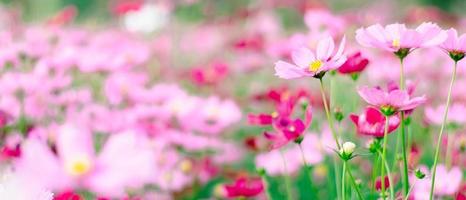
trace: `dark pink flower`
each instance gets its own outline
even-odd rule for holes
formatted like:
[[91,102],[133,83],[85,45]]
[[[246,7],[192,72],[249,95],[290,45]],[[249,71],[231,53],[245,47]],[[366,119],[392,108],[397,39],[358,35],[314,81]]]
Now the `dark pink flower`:
[[362,56],[361,52],[356,52],[348,57],[345,63],[339,68],[338,67],[338,72],[342,73],[343,74],[347,74],[358,73],[364,70],[369,63],[369,60],[366,58]]
[[242,177],[236,180],[233,184],[229,185],[224,185],[224,189],[226,193],[226,197],[232,198],[239,197],[252,197],[256,196],[261,193],[264,189],[264,186],[262,180],[258,178],[251,178],[249,179]]
[[271,148],[274,149],[279,148],[291,141],[294,141],[300,137],[309,126],[312,120],[312,112],[310,106],[305,110],[305,117],[304,121],[300,119],[293,119],[288,116],[278,116],[276,120],[273,121],[273,125],[275,133],[264,132],[265,138],[271,142]]
[[[385,116],[377,109],[372,107],[367,107],[364,112],[360,116],[351,113],[350,118],[357,128],[358,133],[363,135],[367,135],[377,137],[384,137]],[[389,126],[388,133],[393,132],[398,127],[400,123],[400,119],[397,115],[389,116]]]

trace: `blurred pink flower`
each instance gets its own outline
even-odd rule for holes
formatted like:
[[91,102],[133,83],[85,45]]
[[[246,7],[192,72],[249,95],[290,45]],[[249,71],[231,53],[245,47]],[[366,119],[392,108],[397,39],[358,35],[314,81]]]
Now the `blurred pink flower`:
[[425,96],[410,98],[409,92],[402,90],[397,89],[387,92],[383,91],[380,87],[370,88],[366,86],[362,87],[358,88],[358,92],[361,97],[368,103],[373,106],[379,109],[384,115],[389,116],[394,114],[400,111],[406,111],[411,110],[424,103],[426,100]]
[[435,46],[444,42],[447,36],[445,32],[435,24],[430,22],[420,24],[416,29],[409,29],[403,24],[391,24],[383,27],[379,24],[373,25],[366,28],[361,28],[356,31],[356,38],[359,43],[364,46],[377,48],[393,52],[397,52],[404,49],[406,54],[417,48]]
[[230,100],[221,100],[219,97],[213,96],[206,99],[203,99],[197,102],[191,111],[185,116],[180,119],[180,123],[186,128],[204,133],[211,134],[218,134],[231,125],[237,122],[241,119],[241,111],[234,101]]
[[[449,107],[449,111],[447,117],[447,122],[452,123],[459,125],[466,123],[466,108],[463,104],[457,103],[455,104],[454,104]],[[440,106],[433,108],[435,107],[427,107],[425,110],[425,116],[428,122],[429,122],[436,125],[441,125],[443,121],[443,116],[445,108],[445,105],[440,105]]]
[[[448,170],[444,164],[439,164],[437,167],[437,173],[436,177],[435,184],[434,194],[439,197],[452,196],[459,190],[461,185],[463,174],[460,167],[455,166]],[[429,171],[425,166],[421,166],[420,169],[423,173],[427,174],[426,178],[420,180],[416,180],[416,177],[412,174],[410,178],[412,180],[409,182],[413,183],[413,187],[412,196],[415,200],[419,200],[428,199],[430,191],[431,185],[431,179]]]
[[[257,168],[261,168],[265,169],[266,173],[269,175],[291,174],[297,172],[300,167],[304,166],[302,155],[301,151],[297,145],[294,145],[289,148],[279,150],[277,149],[273,150],[269,152],[262,153],[257,155],[255,161]],[[324,155],[321,146],[320,141],[316,133],[305,134],[305,135],[301,144],[308,165],[315,165],[323,161]],[[288,172],[286,172],[283,166],[283,159],[280,151],[283,151],[283,155],[287,161],[287,168]],[[335,144],[332,138],[330,144]]]
[[[355,125],[359,134],[366,135],[376,137],[384,137],[385,116],[377,109],[372,107],[366,107],[363,114],[359,115],[351,114],[350,118]],[[398,116],[394,115],[389,117],[389,124],[388,133],[390,133],[397,129],[400,123],[400,120]]]
[[[18,175],[27,180],[36,183],[54,191],[61,191],[83,187],[88,189],[102,196],[115,197],[121,197],[126,195],[125,188],[135,188],[143,186],[143,184],[148,183],[153,176],[154,158],[153,152],[148,148],[148,144],[145,139],[132,132],[125,132],[113,135],[107,141],[98,156],[95,153],[90,133],[77,129],[71,125],[63,125],[59,130],[56,142],[56,155],[52,150],[45,142],[35,138],[29,138],[23,145],[23,153],[15,165]],[[133,173],[122,173],[120,172],[130,171]]]
[[254,197],[261,193],[264,189],[264,185],[261,179],[259,178],[249,178],[241,177],[237,179],[236,179],[234,183],[230,185],[224,185],[223,187],[225,191],[225,196],[229,198],[245,197],[248,198]]
[[310,30],[312,32],[325,32],[333,36],[335,36],[339,35],[343,33],[346,27],[346,22],[344,18],[337,15],[332,14],[329,10],[323,9],[309,9],[311,10],[307,10],[304,16],[304,21],[306,25]]
[[291,79],[303,77],[315,77],[320,75],[330,70],[336,69],[340,67],[346,60],[346,56],[343,55],[343,51],[345,44],[345,36],[342,40],[338,49],[336,53],[334,53],[334,42],[332,38],[328,36],[318,42],[315,55],[309,48],[302,47],[292,52],[292,59],[294,64],[282,61],[275,62],[275,75],[281,78],[287,79]]

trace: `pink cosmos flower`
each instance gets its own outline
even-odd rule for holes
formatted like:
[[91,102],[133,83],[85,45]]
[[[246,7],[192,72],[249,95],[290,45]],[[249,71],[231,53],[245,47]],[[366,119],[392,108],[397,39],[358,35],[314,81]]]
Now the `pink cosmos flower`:
[[204,133],[211,134],[218,134],[231,125],[237,122],[241,119],[241,111],[235,102],[229,99],[223,100],[215,96],[213,96],[206,99],[203,99],[197,102],[193,108],[187,115],[180,119],[180,123],[186,128]]
[[[302,158],[302,154],[300,149],[298,145],[294,145],[289,148],[279,150],[275,149],[269,152],[262,153],[257,155],[255,161],[257,167],[265,169],[268,175],[275,175],[292,174],[297,172],[301,167],[305,165]],[[324,160],[324,156],[323,152],[322,145],[317,133],[310,133],[305,135],[301,145],[308,165],[315,165],[320,163]],[[283,151],[283,155],[287,160],[287,172],[284,168],[283,163],[283,159],[280,151]],[[328,143],[332,145],[336,145],[332,138]],[[329,148],[328,147],[329,152],[335,153]]]
[[230,185],[224,185],[223,187],[225,191],[225,196],[229,198],[244,197],[254,197],[261,193],[264,189],[264,185],[261,179],[259,178],[249,178],[241,177],[237,179],[236,179],[234,183]]
[[307,10],[304,16],[304,21],[306,25],[310,30],[312,32],[326,32],[331,35],[334,36],[343,33],[345,28],[346,28],[347,24],[344,18],[340,16],[336,15],[335,15],[328,10],[326,9],[309,9],[311,10]]
[[226,63],[218,61],[207,65],[209,66],[205,67],[196,67],[192,69],[191,70],[191,80],[198,85],[214,85],[220,83],[228,76],[229,72],[229,68],[227,64]]
[[339,68],[338,67],[338,72],[342,73],[343,74],[349,74],[358,73],[364,70],[369,63],[369,60],[365,57],[362,56],[361,52],[358,51],[358,52],[353,53],[352,55],[348,57],[345,63]]
[[446,40],[446,33],[435,24],[430,22],[420,24],[416,29],[409,29],[403,24],[399,24],[397,23],[388,25],[383,27],[379,24],[373,25],[366,28],[361,28],[356,31],[356,40],[362,45],[368,47],[372,47],[381,49],[396,53],[403,53],[405,57],[408,53],[417,48],[435,46],[440,44]]
[[[460,167],[455,166],[449,169],[443,164],[439,164],[437,167],[437,177],[436,175],[434,194],[441,197],[450,196],[454,195],[460,188],[462,180],[463,175]],[[416,178],[413,174],[410,178],[413,179],[409,182],[413,183],[413,187],[412,196],[415,200],[419,200],[428,199],[429,197],[431,185],[431,179],[429,175],[426,176],[426,178],[420,180],[416,180]],[[424,166],[419,167],[424,174],[429,174],[429,170]]]
[[[21,158],[15,163],[16,171],[20,177],[54,191],[63,191],[78,188],[86,188],[102,196],[111,197],[121,197],[125,196],[125,188],[138,188],[149,182],[153,175],[153,171],[155,162],[154,157],[154,153],[148,148],[148,144],[145,139],[131,132],[126,132],[113,135],[107,141],[98,155],[95,154],[93,144],[91,139],[91,135],[86,132],[81,131],[70,125],[63,125],[59,130],[56,142],[56,153],[43,141],[36,138],[29,138],[23,145]],[[129,171],[133,173],[121,173]]]
[[447,52],[453,60],[458,61],[465,57],[466,49],[466,34],[464,34],[460,36],[458,36],[457,30],[452,28],[446,31],[447,37],[445,41],[439,45],[440,47],[441,48]]
[[275,63],[275,75],[281,78],[287,79],[291,79],[303,77],[315,77],[322,76],[325,72],[339,68],[346,60],[346,56],[343,55],[343,52],[345,44],[345,36],[342,40],[338,49],[336,53],[334,53],[334,47],[335,45],[333,39],[328,36],[318,42],[315,55],[309,48],[302,47],[292,52],[292,59],[294,64],[289,63],[284,61],[279,61]]
[[312,111],[309,105],[305,112],[305,117],[304,121],[298,118],[297,119],[293,119],[288,116],[278,116],[276,120],[272,124],[276,133],[263,132],[265,137],[271,142],[271,148],[274,149],[279,148],[283,146],[289,142],[298,139],[310,125],[312,120]]
[[[452,123],[459,125],[465,124],[466,122],[466,107],[462,104],[457,103],[450,106],[447,118],[447,122]],[[441,125],[443,121],[443,116],[445,108],[445,105],[440,105],[440,106],[433,108],[435,107],[427,107],[425,110],[425,116],[428,122],[429,122],[436,125]]]
[[[377,109],[372,107],[366,107],[365,111],[360,116],[351,113],[350,118],[357,128],[358,133],[365,135],[377,137],[384,137],[385,116]],[[389,117],[389,126],[388,133],[390,133],[397,129],[400,123],[400,118],[396,115]]]
[[378,87],[372,88],[366,86],[362,86],[358,90],[359,95],[368,103],[373,106],[377,107],[384,115],[389,116],[394,114],[400,111],[407,111],[411,110],[424,103],[425,103],[426,99],[425,95],[419,97],[411,98],[408,92],[403,90],[396,89],[386,92],[382,90],[382,89]]

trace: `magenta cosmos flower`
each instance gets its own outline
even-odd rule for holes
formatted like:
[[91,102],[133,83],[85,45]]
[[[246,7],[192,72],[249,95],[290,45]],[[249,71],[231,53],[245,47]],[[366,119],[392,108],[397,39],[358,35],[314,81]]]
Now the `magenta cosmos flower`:
[[[350,118],[357,128],[357,132],[360,134],[365,135],[377,137],[383,137],[384,135],[385,116],[377,109],[373,107],[367,107],[361,115],[350,114]],[[389,124],[388,133],[390,133],[397,129],[400,123],[400,119],[397,115],[389,116]]]
[[366,28],[361,28],[356,31],[356,39],[362,46],[377,48],[393,52],[402,59],[413,50],[417,48],[435,46],[444,42],[447,37],[446,33],[437,25],[428,21],[427,23],[423,23],[415,29],[409,29],[403,24],[399,24],[397,23],[388,25],[384,27],[379,24],[373,25]]
[[241,178],[236,179],[234,183],[230,185],[224,185],[223,190],[224,188],[225,196],[229,198],[247,197],[253,197],[258,195],[264,190],[264,186],[262,180],[259,178],[251,178],[239,177]]
[[350,74],[354,80],[356,80],[360,72],[362,72],[366,67],[369,63],[369,61],[366,57],[362,56],[361,51],[360,53],[359,51],[352,54],[348,57],[346,61],[342,66],[338,68],[338,72],[342,74]]
[[445,41],[441,44],[440,43],[440,48],[441,48],[446,51],[453,60],[458,61],[464,58],[466,51],[466,34],[459,36],[458,35],[457,31],[452,28],[446,31],[447,37]]
[[366,86],[363,86],[358,89],[358,93],[365,101],[371,105],[376,107],[386,116],[390,116],[400,111],[408,111],[413,109],[422,104],[426,101],[426,97],[424,95],[420,97],[411,98],[408,92],[404,90],[394,89],[387,92],[383,91],[380,87],[370,88]]
[[287,79],[291,79],[303,77],[314,77],[319,78],[323,76],[325,72],[336,69],[342,65],[346,60],[346,56],[343,55],[344,48],[346,40],[344,36],[337,51],[334,54],[335,47],[334,40],[330,37],[326,37],[318,42],[315,54],[308,48],[302,47],[292,52],[292,59],[294,64],[282,61],[275,62],[275,75],[281,78]]
[[305,113],[305,120],[298,119],[300,118],[293,119],[288,116],[278,116],[274,119],[272,124],[274,129],[277,132],[275,133],[264,132],[264,137],[271,142],[271,148],[274,149],[279,148],[291,141],[296,141],[300,138],[311,123],[312,119],[312,111],[309,105]]

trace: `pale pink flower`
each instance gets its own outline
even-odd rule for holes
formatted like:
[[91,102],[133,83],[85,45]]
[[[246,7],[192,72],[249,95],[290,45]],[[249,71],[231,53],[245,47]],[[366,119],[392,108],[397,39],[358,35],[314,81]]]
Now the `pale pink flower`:
[[[23,153],[20,159],[15,164],[15,168],[18,175],[26,180],[44,187],[53,191],[61,191],[78,188],[86,188],[102,196],[111,197],[121,197],[125,196],[125,189],[130,188],[138,188],[149,182],[153,175],[154,154],[149,147],[146,140],[132,132],[125,132],[113,135],[107,141],[98,155],[95,154],[90,133],[77,129],[71,125],[63,125],[59,130],[56,142],[57,154],[54,153],[47,143],[36,138],[29,138],[23,145]],[[121,173],[129,171],[133,173]]]
[[180,123],[185,127],[191,130],[198,131],[202,133],[213,134],[217,134],[221,133],[224,129],[237,122],[241,119],[241,112],[239,108],[234,101],[230,100],[222,100],[218,97],[213,96],[198,102],[192,111],[187,115],[180,119]]
[[377,87],[373,88],[370,88],[366,86],[362,86],[358,90],[359,95],[368,103],[373,106],[377,107],[380,111],[386,115],[392,115],[400,111],[406,111],[411,110],[422,104],[426,101],[426,97],[424,96],[419,97],[411,98],[408,92],[403,90],[396,89],[386,92],[381,89]]
[[[263,153],[256,156],[255,163],[258,168],[263,168],[270,175],[278,175],[283,174],[294,173],[298,171],[300,167],[304,165],[302,157],[301,152],[298,145],[294,145],[287,149],[278,150],[276,149],[269,152]],[[306,158],[306,162],[310,165],[314,165],[319,163],[323,161],[324,156],[321,150],[321,145],[319,139],[315,133],[310,134],[306,134],[301,144]],[[288,172],[284,171],[283,159],[280,151],[283,151],[283,155],[286,159]]]
[[466,50],[466,34],[462,34],[461,36],[458,36],[457,30],[452,28],[446,31],[447,35],[447,37],[445,41],[439,45],[442,49],[446,51],[455,61],[458,61],[465,57]]
[[414,49],[418,48],[435,46],[441,44],[447,37],[445,32],[435,24],[430,22],[420,24],[416,29],[409,29],[403,24],[399,24],[397,23],[388,25],[384,27],[379,24],[373,25],[366,28],[361,28],[356,31],[356,38],[359,43],[364,46],[377,48],[396,53],[404,49],[405,56]]
[[[450,196],[454,195],[459,189],[461,185],[463,174],[460,168],[455,166],[448,170],[444,164],[439,164],[437,167],[437,173],[436,177],[435,184],[434,194],[439,197]],[[412,197],[416,200],[421,200],[429,198],[431,185],[431,179],[430,174],[428,170],[425,166],[421,166],[419,170],[428,175],[423,179],[419,180],[413,175],[411,175],[410,181],[413,185]]]
[[[449,111],[447,117],[447,122],[452,123],[459,125],[465,124],[466,122],[466,108],[463,104],[457,103],[455,104],[454,104],[449,107]],[[443,116],[445,108],[445,105],[439,105],[441,106],[433,107],[427,107],[425,110],[425,116],[428,122],[429,122],[436,125],[441,125],[443,121]]]
[[318,42],[315,54],[309,49],[305,47],[302,47],[292,52],[292,59],[294,64],[282,61],[275,62],[275,75],[281,78],[287,79],[291,79],[303,77],[315,77],[321,75],[327,71],[336,69],[340,67],[346,60],[346,56],[343,55],[344,45],[345,47],[345,37],[343,38],[337,51],[334,54],[334,50],[335,45],[333,39],[328,36]]

